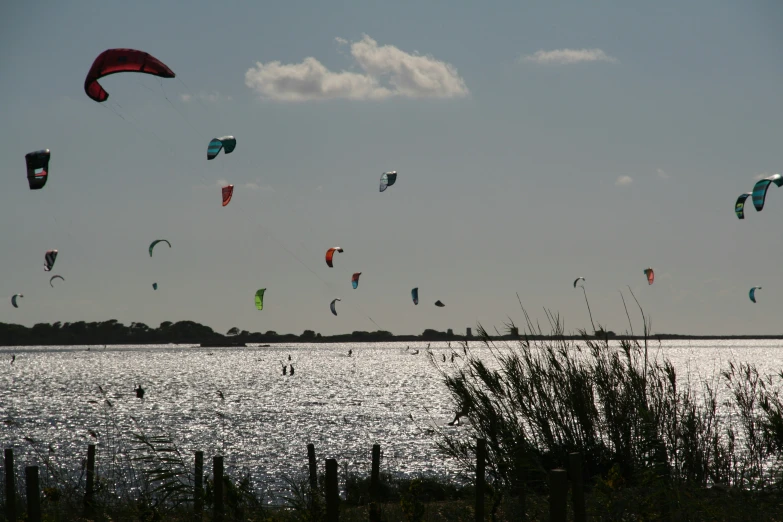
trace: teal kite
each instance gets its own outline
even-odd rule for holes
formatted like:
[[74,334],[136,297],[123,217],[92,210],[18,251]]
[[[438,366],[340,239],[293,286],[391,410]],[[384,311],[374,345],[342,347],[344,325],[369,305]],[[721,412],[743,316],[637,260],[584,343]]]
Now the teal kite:
[[756,303],[755,292],[758,288],[758,290],[762,289],[762,287],[758,286],[751,288],[749,292],[749,296],[750,300],[754,303]]
[[758,181],[755,185],[752,194],[752,198],[754,206],[757,211],[761,211],[764,207],[767,191],[771,183],[773,183],[779,187],[783,186],[783,176],[780,174],[775,174]]
[[17,299],[17,298],[21,298],[24,297],[23,294],[14,294],[11,299],[12,304],[14,308],[18,308]]
[[414,305],[418,305],[419,298],[418,297],[418,287],[411,289],[411,295]]
[[232,136],[223,136],[225,137],[215,138],[210,141],[208,146],[207,157],[208,161],[214,159],[219,153],[221,149],[224,150],[224,154],[229,154],[236,148],[236,139]]
[[735,204],[735,212],[739,220],[740,219],[744,219],[744,208],[745,202],[748,197],[752,195],[752,192],[747,192],[740,195],[737,200]]
[[380,182],[380,189],[379,187],[380,192],[384,192],[387,188],[395,184],[398,175],[396,171],[389,172],[384,172],[381,177]]

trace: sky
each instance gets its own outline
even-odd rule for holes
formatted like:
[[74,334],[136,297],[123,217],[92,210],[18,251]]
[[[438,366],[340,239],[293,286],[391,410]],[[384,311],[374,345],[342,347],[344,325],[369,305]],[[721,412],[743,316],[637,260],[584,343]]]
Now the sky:
[[[29,326],[41,322],[118,319],[122,323],[194,320],[224,332],[234,326],[251,331],[342,333],[380,329],[415,335],[426,329],[502,328],[505,322],[522,320],[521,304],[545,326],[544,308],[560,314],[568,331],[591,327],[582,292],[571,284],[582,275],[595,322],[620,333],[629,329],[620,292],[632,289],[659,334],[781,334],[783,189],[771,186],[763,213],[749,207],[742,222],[733,213],[735,200],[761,177],[782,171],[783,91],[783,5],[776,1],[662,0],[657,2],[371,1],[204,2],[118,1],[29,1],[0,5],[0,185],[0,319]],[[95,57],[109,48],[134,48],[150,53],[175,71],[174,79],[125,72],[100,79],[110,98],[101,104],[86,97],[83,81]],[[23,155],[42,148],[51,149],[50,178],[43,190],[29,191]],[[235,135],[237,150],[207,162],[206,147],[212,137]],[[397,170],[397,183],[381,194],[378,189],[381,172]],[[220,185],[235,184],[234,201],[221,207]],[[44,252],[60,251],[52,273],[43,272]],[[331,269],[323,262],[326,249],[342,246]],[[254,309],[254,292],[266,287],[264,311]],[[159,244],[150,259],[147,246],[158,237],[171,241],[172,248]],[[656,282],[649,287],[642,270],[654,267]],[[357,290],[349,286],[353,272],[363,272]],[[747,296],[751,286],[761,286],[754,305]],[[25,294],[17,310],[9,302],[14,293]],[[411,303],[411,288],[419,287],[419,306]],[[635,305],[631,310],[637,332],[641,327]],[[48,286],[53,273],[66,278]],[[336,318],[328,309],[338,297]]]

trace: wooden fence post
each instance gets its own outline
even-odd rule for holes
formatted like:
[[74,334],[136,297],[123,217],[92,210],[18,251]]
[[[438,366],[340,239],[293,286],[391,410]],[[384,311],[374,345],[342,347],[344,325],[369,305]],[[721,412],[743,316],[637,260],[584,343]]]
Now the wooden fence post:
[[569,472],[571,483],[574,518],[574,522],[586,522],[586,515],[584,491],[582,458],[580,452],[569,453]]
[[337,461],[334,459],[326,459],[326,522],[339,522],[339,489],[337,473]]
[[86,518],[92,518],[94,515],[93,503],[94,497],[94,482],[95,460],[95,451],[96,447],[93,443],[88,446],[88,451],[86,473],[86,488],[84,500],[84,509]]
[[41,522],[40,496],[39,477],[39,470],[38,466],[27,466],[25,469],[26,484],[27,504],[28,508],[27,517],[28,522]]
[[222,520],[223,510],[223,484],[224,464],[222,456],[215,456],[213,459],[214,494],[214,520],[217,522]]
[[477,439],[476,454],[476,488],[475,511],[475,518],[476,522],[484,522],[485,512],[484,500],[486,487],[485,482],[486,439]]
[[197,521],[201,521],[203,517],[203,451],[195,451],[194,482],[194,519]]
[[549,471],[549,490],[550,497],[549,501],[550,507],[550,522],[566,522],[567,518],[567,503],[568,481],[567,470],[559,468]]
[[5,496],[6,500],[5,509],[5,516],[8,522],[16,522],[16,512],[17,500],[14,467],[13,448],[6,448],[4,451],[5,487]]
[[371,473],[370,496],[369,518],[370,522],[380,522],[381,518],[381,514],[378,503],[380,480],[379,476],[380,468],[380,444],[374,444],[372,448],[372,462]]
[[309,470],[309,474],[310,486],[313,493],[317,490],[317,464],[314,446],[312,443],[307,445],[308,456]]
[[317,518],[316,507],[318,504],[317,499],[318,491],[317,464],[314,445],[311,443],[307,445],[310,492],[310,506],[309,506],[312,518]]

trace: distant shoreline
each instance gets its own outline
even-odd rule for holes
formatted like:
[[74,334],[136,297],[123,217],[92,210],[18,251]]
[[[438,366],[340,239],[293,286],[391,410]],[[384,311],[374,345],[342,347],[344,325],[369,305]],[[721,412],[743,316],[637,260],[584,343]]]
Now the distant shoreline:
[[[482,336],[454,334],[452,330],[444,332],[426,328],[421,335],[395,335],[386,331],[355,331],[348,334],[322,335],[311,330],[305,330],[301,335],[291,334],[279,334],[273,331],[253,333],[232,328],[225,335],[216,332],[209,327],[190,321],[164,322],[157,328],[151,328],[142,323],[132,323],[127,327],[113,319],[105,322],[42,323],[29,327],[14,324],[0,323],[0,346],[61,346],[195,344],[204,347],[240,347],[249,345],[311,343],[379,343],[406,342],[411,343],[434,342],[483,342]],[[648,342],[680,340],[783,340],[783,334],[771,335],[700,335],[654,334],[647,337]],[[585,341],[586,335],[544,336],[518,335],[515,329],[510,334],[488,337],[493,341],[531,340],[540,341],[563,339],[574,341]],[[617,335],[611,331],[597,333],[589,338],[595,339],[644,341],[644,336]]]

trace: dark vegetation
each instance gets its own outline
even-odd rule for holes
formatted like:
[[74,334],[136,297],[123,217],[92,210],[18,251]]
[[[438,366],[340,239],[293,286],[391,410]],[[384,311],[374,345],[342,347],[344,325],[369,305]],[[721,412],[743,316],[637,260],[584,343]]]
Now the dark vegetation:
[[[127,326],[112,319],[104,322],[38,323],[31,327],[16,324],[0,323],[0,346],[39,346],[137,344],[203,344],[213,346],[241,346],[247,343],[377,342],[458,341],[474,338],[470,335],[457,335],[450,328],[445,332],[426,328],[421,335],[395,335],[387,331],[355,331],[349,334],[324,336],[312,330],[304,330],[302,334],[280,334],[274,331],[261,332],[251,332],[234,327],[222,335],[209,327],[192,321],[162,322],[157,329],[136,321]],[[781,335],[755,336],[691,336],[671,334],[655,334],[656,340],[680,339],[781,339]],[[525,338],[529,340],[581,340],[586,333],[575,335],[537,332],[526,332]],[[592,336],[599,339],[628,340],[640,340],[632,335],[617,335],[614,331],[597,328]],[[513,327],[503,334],[497,332],[493,335],[483,332],[492,340],[515,340],[520,338],[517,328]]]
[[[649,322],[639,306],[643,321],[643,340],[622,340],[619,347],[585,333],[578,342],[565,337],[559,316],[546,312],[552,331],[545,342],[526,336],[516,342],[496,342],[481,327],[478,332],[492,356],[477,355],[465,344],[463,362],[440,369],[457,407],[468,410],[469,428],[460,432],[441,431],[438,447],[447,455],[461,460],[469,470],[474,460],[476,438],[487,439],[488,455],[487,471],[495,499],[547,494],[546,474],[553,468],[567,468],[569,452],[579,452],[583,458],[583,476],[587,489],[588,513],[601,520],[783,520],[783,369],[764,375],[753,363],[731,363],[719,373],[704,381],[702,376],[683,375],[647,341]],[[527,330],[541,337],[541,329],[525,314]]]
[[419,336],[415,335],[395,336],[390,332],[380,330],[372,332],[357,331],[347,334],[324,336],[312,330],[305,330],[301,335],[291,334],[279,334],[275,331],[259,332],[251,332],[234,327],[228,330],[225,335],[216,332],[211,328],[192,321],[164,322],[157,328],[153,328],[143,323],[134,322],[129,327],[113,319],[104,322],[38,323],[31,327],[16,324],[0,323],[0,346],[60,345],[131,344],[201,343],[217,346],[235,346],[247,343],[316,342],[366,342],[399,341],[432,341],[461,339],[465,336],[456,337],[451,330],[444,332],[427,329]]

